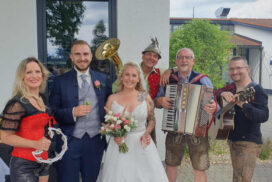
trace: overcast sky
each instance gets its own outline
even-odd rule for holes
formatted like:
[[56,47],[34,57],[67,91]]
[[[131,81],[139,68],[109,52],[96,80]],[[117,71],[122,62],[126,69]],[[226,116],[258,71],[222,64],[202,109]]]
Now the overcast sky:
[[194,8],[194,17],[199,18],[215,18],[215,12],[219,7],[231,8],[229,13],[228,18],[272,18],[272,0],[170,0],[170,17],[193,17],[193,6]]
[[84,2],[85,6],[86,6],[86,10],[84,14],[84,17],[83,22],[80,28],[80,30],[76,36],[77,39],[82,39],[90,43],[94,37],[93,33],[92,32],[96,24],[101,20],[103,20],[105,25],[106,30],[105,35],[109,36],[108,35],[108,3],[106,2],[95,2],[89,1],[91,2]]

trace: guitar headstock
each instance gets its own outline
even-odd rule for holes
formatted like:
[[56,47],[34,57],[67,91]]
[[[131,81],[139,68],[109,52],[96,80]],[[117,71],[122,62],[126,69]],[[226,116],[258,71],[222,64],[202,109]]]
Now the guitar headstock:
[[254,100],[255,92],[255,91],[254,87],[251,87],[247,88],[243,91],[238,92],[237,94],[239,94],[238,98],[237,96],[237,101],[241,101],[245,102],[246,101],[250,102],[250,101]]

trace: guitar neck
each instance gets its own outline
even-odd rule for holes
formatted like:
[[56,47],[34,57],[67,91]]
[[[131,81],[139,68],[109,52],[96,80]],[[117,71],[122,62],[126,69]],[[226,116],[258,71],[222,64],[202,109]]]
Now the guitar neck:
[[238,101],[234,101],[236,102],[229,103],[222,108],[222,114],[223,114],[230,110]]
[[253,87],[249,87],[251,88],[248,88],[244,91],[238,92],[238,98],[237,96],[235,102],[231,102],[231,103],[224,104],[224,98],[222,97],[220,98],[222,102],[222,107],[223,105],[222,112],[223,114],[230,110],[237,102],[242,101],[249,101],[253,99],[254,99],[254,95],[255,91]]

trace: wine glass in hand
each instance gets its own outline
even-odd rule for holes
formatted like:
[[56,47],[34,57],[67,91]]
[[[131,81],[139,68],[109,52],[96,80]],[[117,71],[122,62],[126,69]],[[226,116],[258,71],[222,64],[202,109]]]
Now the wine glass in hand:
[[[84,99],[84,104],[87,106],[91,106],[91,104],[90,99]],[[90,112],[85,116],[88,118],[90,113]]]

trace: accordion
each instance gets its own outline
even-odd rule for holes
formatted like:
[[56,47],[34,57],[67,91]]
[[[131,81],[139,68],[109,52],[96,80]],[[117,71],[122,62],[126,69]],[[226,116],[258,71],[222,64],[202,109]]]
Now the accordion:
[[170,109],[164,109],[163,114],[162,129],[163,131],[180,133],[198,136],[199,137],[206,137],[207,133],[208,126],[211,118],[207,112],[203,109],[205,104],[209,103],[213,98],[213,88],[201,85],[185,83],[180,85],[176,84],[170,84],[166,86],[165,96],[172,98],[172,105]]

